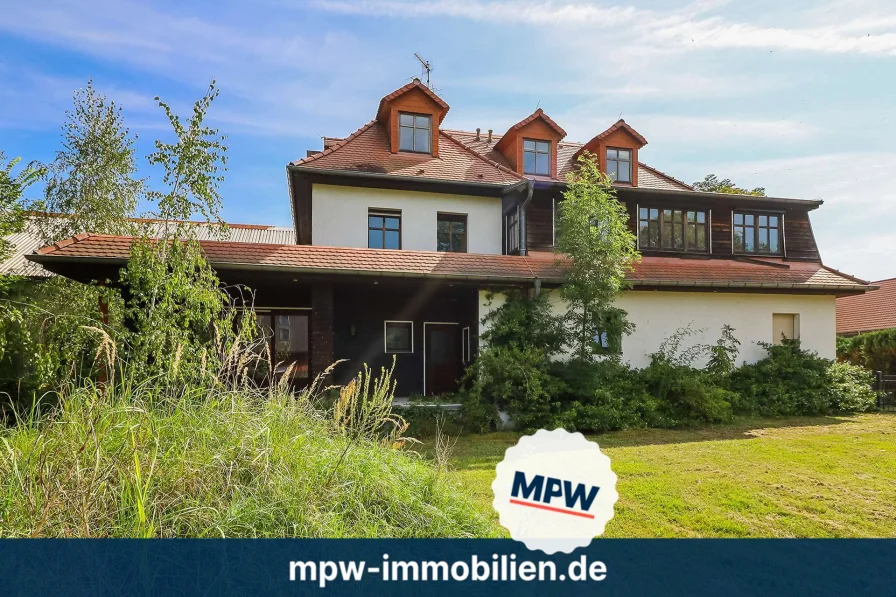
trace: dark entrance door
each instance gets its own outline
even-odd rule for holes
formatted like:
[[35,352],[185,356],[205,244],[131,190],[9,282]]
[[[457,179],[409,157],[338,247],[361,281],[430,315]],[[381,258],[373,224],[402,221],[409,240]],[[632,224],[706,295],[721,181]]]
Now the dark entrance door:
[[435,395],[453,391],[457,389],[457,380],[461,373],[461,359],[460,326],[455,324],[425,323],[425,395]]

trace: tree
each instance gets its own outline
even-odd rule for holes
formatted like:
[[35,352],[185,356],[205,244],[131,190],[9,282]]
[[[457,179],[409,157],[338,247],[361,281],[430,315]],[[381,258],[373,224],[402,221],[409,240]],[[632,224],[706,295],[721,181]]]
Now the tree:
[[136,178],[137,166],[135,147],[136,137],[125,127],[121,109],[93,87],[92,81],[88,81],[86,88],[77,90],[73,97],[74,108],[66,113],[66,121],[62,127],[63,147],[57,154],[49,169],[50,175],[45,192],[44,211],[66,215],[62,217],[43,218],[41,226],[46,241],[51,242],[82,232],[117,234],[129,234],[133,230],[129,218],[133,216],[143,193],[145,179]]
[[0,150],[0,262],[6,259],[13,250],[12,243],[7,240],[8,236],[24,231],[27,224],[27,214],[30,207],[23,197],[24,189],[38,180],[44,169],[34,161],[14,175],[13,171],[21,159],[14,158],[7,161],[4,153]]
[[751,190],[737,187],[734,182],[727,178],[719,180],[717,176],[713,174],[707,174],[703,181],[693,183],[694,190],[705,192],[761,196],[766,196],[765,187],[757,187]]
[[568,185],[559,211],[557,250],[566,272],[566,279],[561,291],[567,303],[566,326],[578,357],[585,359],[600,351],[600,347],[593,339],[604,331],[611,337],[620,337],[624,333],[629,333],[634,328],[626,319],[624,311],[613,306],[614,300],[620,291],[626,287],[625,277],[634,262],[640,258],[636,248],[636,238],[628,227],[628,215],[624,207],[616,198],[612,182],[600,169],[594,156],[587,152],[579,157],[577,170],[568,176]]

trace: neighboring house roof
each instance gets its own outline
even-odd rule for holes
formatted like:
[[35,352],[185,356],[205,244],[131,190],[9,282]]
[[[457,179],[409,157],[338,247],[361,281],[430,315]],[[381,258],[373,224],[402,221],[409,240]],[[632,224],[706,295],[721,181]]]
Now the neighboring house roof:
[[836,330],[838,334],[851,334],[892,328],[896,328],[896,277],[870,283],[879,288],[862,295],[842,298],[838,298],[836,302]]
[[[53,275],[38,264],[26,259],[27,255],[32,253],[45,245],[45,240],[37,224],[36,218],[31,218],[25,231],[6,237],[14,246],[13,253],[4,261],[0,262],[0,274],[36,277],[45,277]],[[282,227],[263,225],[237,224],[228,224],[227,240],[235,242],[244,242],[274,244],[287,244],[295,242],[295,230],[291,227]],[[206,222],[191,222],[198,227],[196,236],[200,241],[214,238],[213,234],[217,231]],[[154,224],[156,230],[160,229],[162,224],[150,219],[134,218],[132,222]]]
[[439,156],[406,152],[392,153],[386,129],[378,121],[371,121],[341,141],[332,145],[321,153],[292,162],[289,166],[315,169],[395,175],[428,179],[508,185],[521,181],[520,177],[505,165],[466,147],[463,143],[440,131],[440,145]]
[[[209,263],[219,269],[278,270],[307,273],[440,278],[500,282],[525,282],[537,279],[555,283],[563,280],[563,267],[551,256],[518,256],[352,248],[286,244],[280,245],[206,241],[200,241]],[[786,262],[780,259],[750,260],[707,260],[661,257],[644,257],[627,277],[636,286],[654,287],[659,286],[697,288],[741,288],[860,292],[868,289],[866,283],[816,263]],[[132,237],[83,234],[43,248],[29,258],[45,263],[57,263],[114,260],[123,262],[128,258]]]

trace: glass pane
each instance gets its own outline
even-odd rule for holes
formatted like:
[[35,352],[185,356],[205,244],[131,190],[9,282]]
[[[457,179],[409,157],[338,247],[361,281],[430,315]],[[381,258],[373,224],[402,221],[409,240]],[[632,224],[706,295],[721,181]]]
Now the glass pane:
[[640,208],[639,211],[639,218],[643,220],[648,218],[648,214],[649,212],[647,208]]
[[539,141],[537,142],[536,143],[536,149],[538,152],[545,153],[549,153],[550,147],[550,146],[549,142]]
[[613,159],[614,160],[618,157],[617,155],[617,151],[612,149],[608,149],[607,152],[607,159],[609,160]]
[[414,151],[414,128],[401,126],[400,129],[400,138],[399,149],[405,151]]
[[698,226],[696,229],[696,238],[695,249],[702,250],[706,249],[705,226]]
[[656,221],[652,221],[650,224],[650,241],[652,247],[659,247],[659,223]]
[[464,230],[455,228],[454,232],[453,232],[451,237],[452,245],[452,250],[455,252],[466,252],[466,234]]
[[410,114],[400,114],[399,118],[400,118],[399,122],[401,126],[413,126],[414,122],[414,116]]
[[387,217],[385,220],[385,228],[390,229],[396,230],[400,228],[399,222],[399,218],[391,217]]
[[294,355],[308,351],[308,315],[281,315],[277,317],[277,340],[275,343],[275,361],[289,360]]
[[759,225],[764,227],[768,225],[768,217],[760,214],[759,219]]
[[700,223],[705,223],[705,212],[697,212],[697,222]]
[[547,154],[540,153],[536,155],[536,174],[548,175],[550,174],[549,169],[549,162]]
[[607,174],[610,178],[610,179],[615,181],[617,178],[617,162],[614,160],[608,160],[607,165]]
[[649,230],[649,225],[646,220],[642,220],[640,225],[639,236],[640,245],[646,247],[651,246]]
[[400,249],[400,233],[397,231],[386,231],[385,236],[385,242],[383,248],[390,249]]
[[776,216],[769,216],[768,222],[770,227],[777,228],[778,226],[778,217]]
[[383,232],[380,230],[369,230],[368,247],[371,248],[383,248]]
[[749,252],[753,252],[755,251],[753,231],[755,229],[749,228],[745,229],[744,244],[745,251]]
[[651,219],[656,219],[660,216],[658,216],[659,213],[658,209],[651,209],[650,211],[650,215]]
[[386,324],[386,352],[410,352],[412,347],[411,338],[411,323],[390,322]]
[[621,182],[631,182],[630,173],[630,162],[618,162],[617,180]]
[[742,227],[736,227],[734,230],[734,248],[739,251],[743,251],[744,247],[744,233]]
[[382,228],[383,224],[383,218],[379,216],[369,216],[368,221],[369,228]]
[[743,223],[743,214],[735,213],[734,216],[734,224],[738,225],[742,225]]
[[419,129],[425,129],[430,130],[430,117],[428,116],[417,115],[415,118],[415,127]]
[[535,141],[531,140],[524,140],[524,150],[527,151],[534,151],[536,147],[536,145]]
[[746,225],[751,226],[754,224],[754,216],[750,214],[745,214],[744,217],[744,221]]
[[534,173],[536,168],[535,152],[529,151],[524,152],[524,172],[529,173]]
[[687,214],[687,221],[693,223],[691,222],[696,222],[696,212],[688,211]]
[[768,230],[765,228],[759,228],[759,241],[758,250],[762,252],[768,251],[769,244],[768,239]]
[[779,238],[777,232],[773,230],[770,234],[769,243],[769,248],[770,252],[775,253],[779,253],[779,244],[778,240]]
[[662,242],[662,248],[671,248],[672,236],[672,225],[671,218],[663,221]]
[[446,221],[437,221],[437,250],[444,252],[450,250],[450,240],[449,223]]
[[416,129],[415,146],[415,151],[422,152],[430,152],[430,134],[428,129],[426,130],[420,129]]
[[618,150],[618,157],[620,160],[624,160],[629,161],[630,159],[630,151],[628,150]]

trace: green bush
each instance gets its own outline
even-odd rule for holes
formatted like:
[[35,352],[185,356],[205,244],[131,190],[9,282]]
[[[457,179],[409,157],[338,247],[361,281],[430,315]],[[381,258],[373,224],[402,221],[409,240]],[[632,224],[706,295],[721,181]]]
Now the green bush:
[[871,388],[873,380],[873,373],[865,368],[848,363],[836,362],[830,365],[827,371],[829,387],[831,394],[831,407],[834,412],[861,412],[867,410],[875,405],[877,396]]
[[838,337],[837,350],[838,359],[862,366],[872,371],[881,371],[886,374],[896,374],[896,329],[888,329],[855,335],[851,337]]

